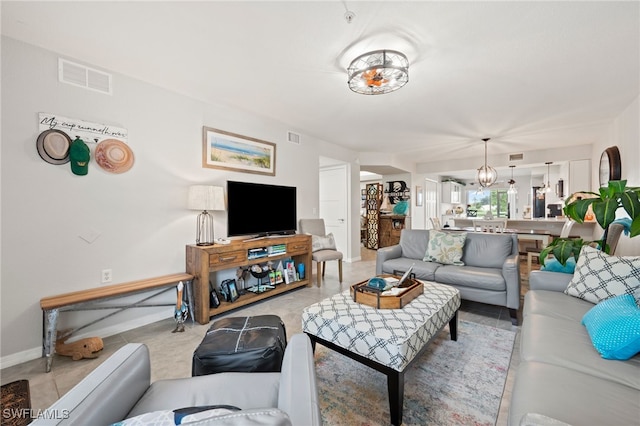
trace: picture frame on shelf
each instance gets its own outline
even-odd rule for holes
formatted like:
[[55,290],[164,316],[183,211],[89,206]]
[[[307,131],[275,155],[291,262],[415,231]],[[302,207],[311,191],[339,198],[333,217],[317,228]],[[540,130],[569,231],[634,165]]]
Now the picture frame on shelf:
[[203,126],[203,143],[202,164],[203,168],[211,168],[275,176],[276,170],[276,144],[262,140],[208,127]]
[[239,296],[235,280],[231,280],[228,284],[230,302],[233,302],[237,300]]

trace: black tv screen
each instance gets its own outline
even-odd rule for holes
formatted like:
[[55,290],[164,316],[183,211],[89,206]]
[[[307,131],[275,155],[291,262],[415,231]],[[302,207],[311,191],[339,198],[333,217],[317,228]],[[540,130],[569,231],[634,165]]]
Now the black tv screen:
[[232,181],[227,181],[227,201],[228,235],[233,236],[255,235],[260,236],[278,234],[290,234],[295,233],[297,226],[297,201],[296,197],[297,187],[272,185]]

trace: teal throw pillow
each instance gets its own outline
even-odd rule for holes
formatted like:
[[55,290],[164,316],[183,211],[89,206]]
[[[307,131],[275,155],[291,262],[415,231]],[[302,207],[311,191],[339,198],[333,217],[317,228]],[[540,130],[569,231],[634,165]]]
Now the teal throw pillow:
[[604,359],[626,360],[632,357],[640,351],[640,310],[633,295],[627,294],[607,299],[597,304],[584,315],[582,323],[586,328],[594,346]]
[[429,240],[427,245],[427,249],[423,261],[435,262],[443,264],[464,265],[461,259],[463,254],[463,249],[467,234],[466,232],[446,232],[431,230],[429,232]]
[[557,259],[553,258],[546,258],[544,266],[540,269],[545,271],[565,273],[573,274],[575,270],[576,264],[575,258],[571,257],[566,261],[565,265],[562,265]]

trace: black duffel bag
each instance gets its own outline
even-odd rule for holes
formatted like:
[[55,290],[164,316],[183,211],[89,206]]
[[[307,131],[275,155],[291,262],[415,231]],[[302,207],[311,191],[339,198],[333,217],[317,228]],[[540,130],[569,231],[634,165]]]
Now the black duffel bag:
[[214,322],[207,332],[203,340],[193,353],[192,376],[197,376],[222,372],[280,372],[287,342],[285,326],[280,317],[273,315],[262,315],[247,317],[233,317],[221,319]]

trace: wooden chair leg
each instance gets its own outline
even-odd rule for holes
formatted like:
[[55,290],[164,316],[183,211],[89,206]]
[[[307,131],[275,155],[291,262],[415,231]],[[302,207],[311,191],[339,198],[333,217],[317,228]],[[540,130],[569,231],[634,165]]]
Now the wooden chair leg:
[[324,277],[325,273],[326,266],[326,262],[322,262],[322,277]]
[[317,275],[316,273],[317,281],[317,286],[320,287],[321,287],[322,276],[321,275],[321,262],[316,262],[317,264]]
[[342,283],[342,259],[338,260],[339,274],[339,282]]

